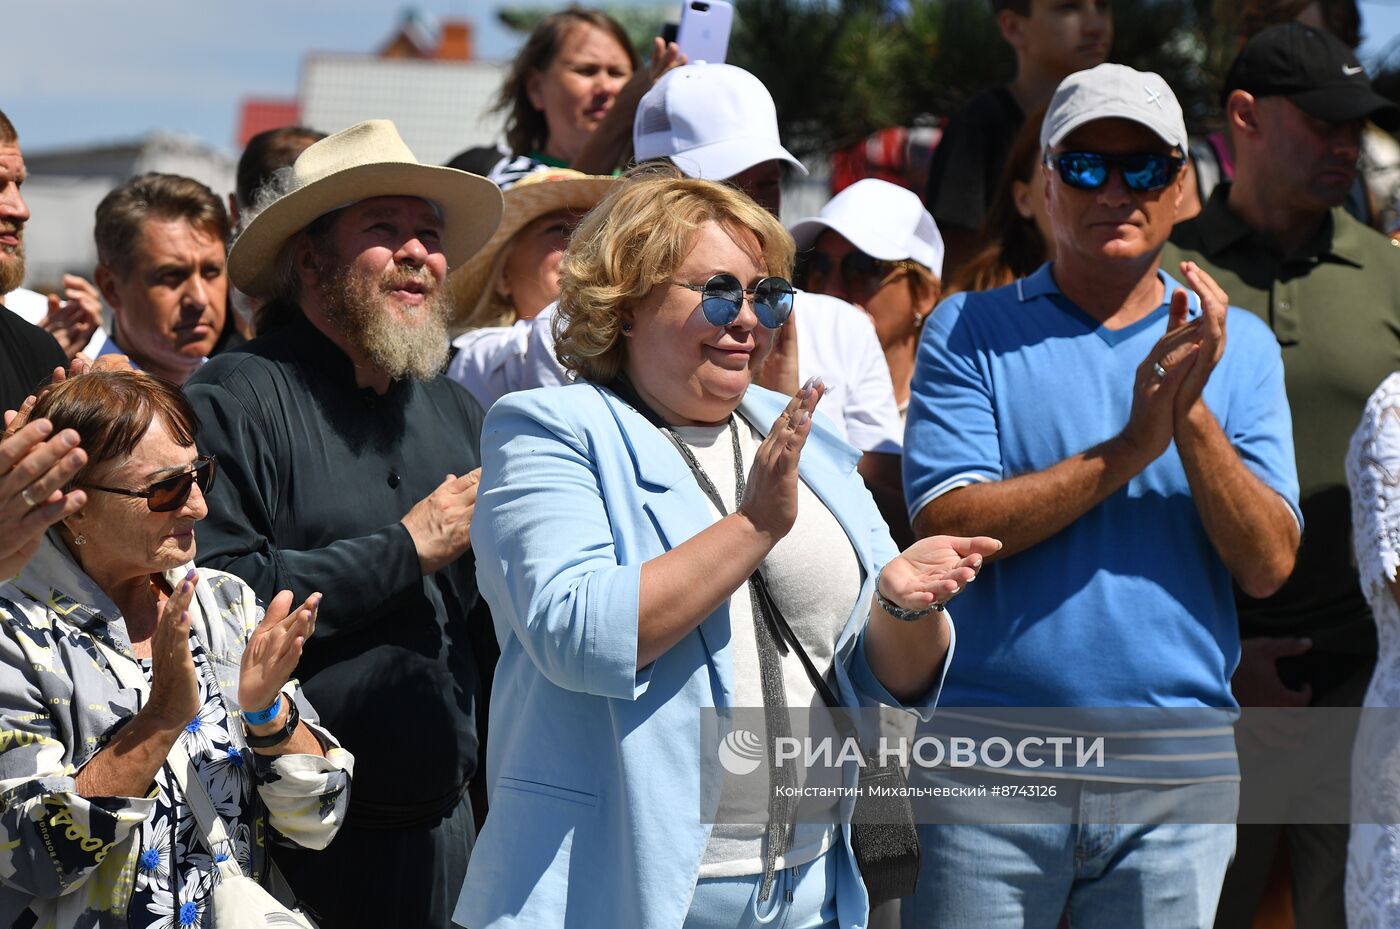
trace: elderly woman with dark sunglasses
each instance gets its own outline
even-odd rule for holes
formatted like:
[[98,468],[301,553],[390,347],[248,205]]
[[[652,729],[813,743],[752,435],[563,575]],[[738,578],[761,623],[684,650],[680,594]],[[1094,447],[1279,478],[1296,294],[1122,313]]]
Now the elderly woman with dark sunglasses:
[[941,608],[1000,545],[992,539],[933,538],[898,553],[855,468],[858,456],[816,411],[824,389],[817,381],[790,398],[753,386],[753,375],[792,308],[792,240],[772,216],[730,186],[648,170],[626,180],[583,221],[564,259],[557,327],[559,359],[580,377],[574,385],[508,394],[492,408],[484,424],[482,484],[472,527],[479,581],[495,620],[502,652],[493,687],[488,779],[492,811],[479,837],[454,919],[469,927],[694,927],[864,925],[869,901],[854,864],[848,822],[803,822],[758,810],[767,823],[710,825],[701,810],[716,809],[716,756],[700,750],[704,708],[819,709],[825,705],[795,643],[843,706],[931,705],[951,650],[952,627]]
[[[268,874],[268,831],[304,847],[324,848],[343,821],[353,760],[321,727],[290,676],[314,627],[319,594],[292,610],[292,594],[285,590],[264,610],[248,587],[231,575],[193,568],[196,523],[208,512],[203,497],[216,475],[215,461],[196,456],[196,416],[178,389],[146,374],[111,370],[81,374],[43,390],[28,415],[77,434],[88,459],[69,484],[84,491],[84,504],[52,529],[20,575],[0,589],[0,921],[25,923],[27,909],[39,927],[125,927],[210,925],[212,891],[226,859],[257,880]],[[206,793],[229,836],[229,846],[214,848],[190,810],[196,790]]]

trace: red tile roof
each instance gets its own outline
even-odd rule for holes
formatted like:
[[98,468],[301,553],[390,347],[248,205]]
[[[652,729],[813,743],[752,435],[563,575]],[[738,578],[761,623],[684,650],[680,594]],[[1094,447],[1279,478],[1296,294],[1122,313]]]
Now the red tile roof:
[[254,135],[267,130],[298,124],[300,120],[300,106],[297,100],[254,99],[243,100],[240,113],[236,141],[240,151]]

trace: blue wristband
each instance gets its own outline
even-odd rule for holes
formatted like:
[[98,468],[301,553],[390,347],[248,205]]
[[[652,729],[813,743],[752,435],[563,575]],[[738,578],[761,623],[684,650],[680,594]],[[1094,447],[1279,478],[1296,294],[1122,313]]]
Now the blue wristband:
[[276,718],[282,707],[282,695],[279,693],[275,701],[268,708],[255,712],[242,711],[241,716],[248,725],[261,725],[271,722]]

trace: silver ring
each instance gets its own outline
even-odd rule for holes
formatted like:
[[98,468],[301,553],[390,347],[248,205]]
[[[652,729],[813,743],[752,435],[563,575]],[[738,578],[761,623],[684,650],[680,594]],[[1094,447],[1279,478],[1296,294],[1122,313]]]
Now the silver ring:
[[26,505],[32,508],[36,507],[40,504],[32,499],[28,487],[21,490],[19,495]]
[[1162,379],[1166,377],[1168,371],[1158,362],[1153,362],[1153,371],[1157,378]]

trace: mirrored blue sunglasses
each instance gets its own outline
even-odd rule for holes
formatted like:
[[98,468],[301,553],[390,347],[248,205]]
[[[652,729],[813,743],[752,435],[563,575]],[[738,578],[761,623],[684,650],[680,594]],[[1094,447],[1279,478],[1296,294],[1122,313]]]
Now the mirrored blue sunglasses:
[[791,283],[782,277],[767,277],[760,280],[751,288],[744,288],[738,278],[728,273],[718,273],[702,284],[692,284],[675,281],[676,285],[701,294],[701,309],[707,321],[716,328],[731,325],[739,315],[745,295],[752,296],[754,310],[760,324],[769,329],[778,329],[787,321],[792,309],[795,291]]
[[1142,153],[1115,155],[1096,152],[1074,151],[1050,156],[1049,161],[1056,168],[1061,179],[1069,186],[1082,190],[1096,190],[1104,186],[1112,169],[1116,168],[1121,171],[1126,186],[1131,190],[1139,192],[1154,192],[1166,188],[1174,179],[1186,162],[1180,155],[1157,153]]

